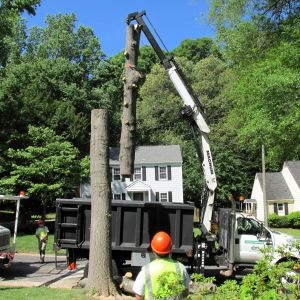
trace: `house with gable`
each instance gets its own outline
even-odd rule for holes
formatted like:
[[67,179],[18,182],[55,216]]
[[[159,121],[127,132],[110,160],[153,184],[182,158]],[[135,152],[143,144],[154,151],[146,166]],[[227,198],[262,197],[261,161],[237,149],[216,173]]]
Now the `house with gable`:
[[[137,146],[135,152],[134,175],[130,178],[122,179],[120,175],[119,148],[110,148],[109,155],[109,161],[111,181],[111,187],[113,200],[127,200],[151,202],[176,202],[183,203],[183,189],[182,166],[182,157],[181,150],[179,145],[158,145],[156,146]],[[89,184],[81,184],[81,197],[85,198],[90,196],[90,188]]]
[[[291,212],[300,211],[300,161],[285,161],[281,172],[273,172],[265,174],[266,188],[266,197],[268,210],[268,214],[275,213],[281,216],[287,215]],[[259,220],[264,220],[263,186],[263,173],[257,173],[254,182],[251,197],[252,204],[256,206],[255,212],[256,216]]]

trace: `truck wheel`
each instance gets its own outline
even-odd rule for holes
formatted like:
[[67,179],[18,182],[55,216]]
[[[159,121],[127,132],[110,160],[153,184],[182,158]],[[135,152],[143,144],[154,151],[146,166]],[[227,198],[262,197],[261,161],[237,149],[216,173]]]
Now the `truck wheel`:
[[[120,274],[119,270],[115,261],[116,260],[112,260],[112,274],[113,280],[118,282],[120,277],[122,280],[122,278]],[[88,277],[89,263],[88,261],[84,268],[84,274],[83,272],[84,278],[87,278]]]
[[287,272],[286,272],[285,276],[281,278],[281,282],[286,286],[290,284],[293,284],[298,285],[299,283],[299,275],[297,271],[292,270]]

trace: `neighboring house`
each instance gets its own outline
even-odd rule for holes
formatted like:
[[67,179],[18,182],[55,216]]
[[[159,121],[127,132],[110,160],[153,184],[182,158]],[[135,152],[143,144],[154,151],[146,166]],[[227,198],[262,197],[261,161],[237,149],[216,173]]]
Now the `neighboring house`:
[[[300,211],[300,161],[285,161],[281,172],[273,173],[266,173],[266,197],[268,205],[268,214],[275,213],[281,216],[286,215],[294,211]],[[251,200],[255,202],[256,208],[256,217],[260,220],[264,220],[263,188],[263,173],[256,173],[251,196]]]
[[[119,148],[110,148],[110,158],[109,163],[111,171],[111,183],[112,195],[114,200],[130,200],[151,202],[155,201],[164,202],[178,202],[183,203],[183,190],[182,167],[182,158],[180,146],[176,145],[160,145],[158,146],[140,146],[136,147],[135,156],[134,173],[132,178],[123,180],[120,175]],[[81,184],[81,197],[90,197],[90,186],[87,184]]]

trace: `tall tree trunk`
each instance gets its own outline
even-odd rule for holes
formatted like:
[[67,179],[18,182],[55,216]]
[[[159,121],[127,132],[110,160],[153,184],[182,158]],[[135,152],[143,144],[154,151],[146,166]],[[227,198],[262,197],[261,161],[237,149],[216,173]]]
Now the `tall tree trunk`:
[[138,57],[140,34],[140,30],[138,26],[132,24],[127,26],[126,42],[126,46],[124,54],[125,56],[125,70],[124,95],[122,121],[122,127],[120,143],[120,174],[124,177],[129,177],[133,174],[134,168],[135,143],[136,121],[136,105],[138,81],[141,77],[140,73],[136,70],[136,66]]
[[111,243],[111,190],[109,176],[109,160],[108,137],[108,114],[106,110],[94,109],[91,115],[91,139],[90,152],[91,162],[90,166],[91,178],[91,228],[90,241],[89,270],[87,284],[87,289],[94,289],[101,295],[105,297],[118,294],[112,280],[112,266]]

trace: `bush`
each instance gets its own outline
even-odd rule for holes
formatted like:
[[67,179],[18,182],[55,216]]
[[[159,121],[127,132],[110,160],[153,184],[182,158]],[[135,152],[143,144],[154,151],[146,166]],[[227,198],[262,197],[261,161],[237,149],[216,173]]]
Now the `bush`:
[[279,218],[280,218],[277,214],[273,213],[269,215],[268,220],[268,225],[272,228],[278,228],[280,227],[279,224],[280,223]]
[[292,229],[293,228],[300,229],[300,213],[298,210],[297,212],[293,212],[288,215],[289,222]]
[[290,224],[288,216],[280,216],[279,219],[279,227],[282,228],[290,228],[291,226],[291,224]]
[[268,218],[268,225],[272,228],[292,228],[291,222],[290,221],[289,216],[278,216],[277,214],[273,213]]

